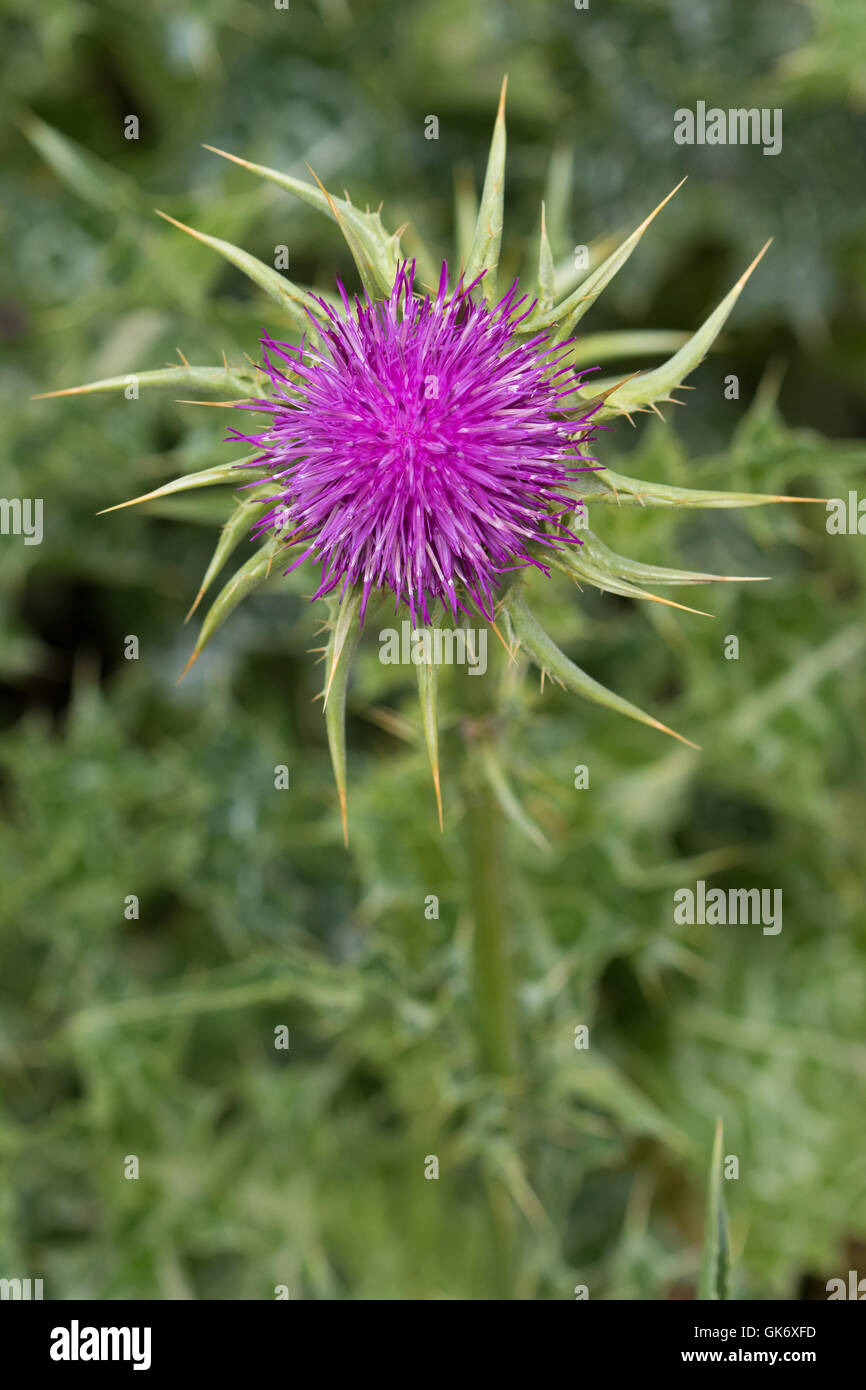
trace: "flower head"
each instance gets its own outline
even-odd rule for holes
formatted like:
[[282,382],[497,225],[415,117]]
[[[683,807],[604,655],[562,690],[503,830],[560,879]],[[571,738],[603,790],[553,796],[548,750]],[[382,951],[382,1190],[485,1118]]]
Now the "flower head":
[[448,293],[448,265],[443,265],[436,298],[413,296],[414,263],[402,264],[388,299],[350,302],[341,284],[342,314],[321,299],[315,343],[297,347],[262,339],[273,396],[244,405],[271,415],[268,427],[258,435],[231,434],[256,445],[278,491],[256,531],[284,531],[288,541],[305,543],[292,567],[311,557],[323,566],[317,597],[351,586],[363,587],[362,616],[371,590],[389,590],[427,623],[436,599],[455,612],[478,610],[492,621],[495,592],[504,572],[531,564],[547,570],[534,549],[581,543],[566,523],[579,504],[573,492],[574,481],[592,463],[578,450],[590,440],[589,409],[568,414],[569,397],[581,384],[569,365],[570,343],[550,347],[546,331],[520,341],[515,331],[534,306],[515,316],[528,297],[518,298],[517,282],[493,308],[470,297],[479,280]]
[[[505,85],[504,81],[475,226],[459,248],[467,279],[449,293],[446,264],[435,297],[413,294],[414,263],[403,261],[400,230],[389,234],[376,213],[275,170],[215,151],[327,213],[343,232],[366,295],[352,306],[341,285],[339,301],[326,302],[235,245],[160,215],[237,266],[280,305],[300,347],[263,339],[267,369],[189,364],[137,374],[137,384],[230,392],[229,402],[270,415],[268,427],[254,437],[231,431],[254,446],[257,455],[172,480],[132,501],[147,501],[188,489],[236,481],[239,466],[251,470],[250,493],[226,524],[193,606],[194,610],[257,515],[254,533],[263,541],[211,601],[186,671],[241,601],[269,579],[275,554],[288,549],[292,568],[310,558],[323,566],[316,597],[330,595],[323,708],[346,834],[345,690],[367,600],[374,589],[388,591],[426,624],[439,618],[431,606],[480,611],[492,621],[495,600],[504,614],[512,656],[519,649],[566,688],[670,735],[670,729],[581,670],[550,638],[527,605],[523,584],[502,582],[507,570],[556,568],[580,586],[682,608],[642,586],[708,583],[728,576],[663,568],[618,555],[581,522],[582,537],[572,533],[579,507],[575,477],[593,465],[579,450],[592,442],[597,422],[648,410],[657,411],[703,360],[769,242],[702,325],[663,364],[598,384],[592,401],[571,366],[574,332],[678,188],[673,189],[621,244],[582,278],[549,242],[542,202],[533,304],[523,310],[516,283],[497,304],[505,173]],[[796,499],[684,487],[620,475],[607,465],[584,481],[595,510],[627,502],[645,507],[711,508]],[[439,799],[436,669],[416,665],[424,735]],[[608,358],[626,357],[635,350],[633,333],[603,334]],[[128,375],[50,394],[128,389]],[[485,303],[471,296],[484,275]],[[262,375],[269,377],[269,396],[262,400]]]

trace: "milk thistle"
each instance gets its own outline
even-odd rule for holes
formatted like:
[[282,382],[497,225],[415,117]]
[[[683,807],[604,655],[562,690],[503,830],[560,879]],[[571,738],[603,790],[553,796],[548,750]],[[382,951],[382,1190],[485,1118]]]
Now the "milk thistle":
[[[482,191],[472,230],[458,247],[454,272],[443,261],[437,283],[424,286],[400,243],[405,227],[389,235],[379,216],[314,185],[219,150],[213,151],[307,202],[337,223],[357,266],[361,295],[317,296],[236,246],[159,215],[224,256],[279,303],[297,343],[260,338],[261,362],[249,367],[180,365],[138,374],[139,386],[180,386],[231,393],[230,405],[268,417],[259,432],[232,428],[228,437],[251,445],[253,454],[177,479],[119,507],[215,483],[240,483],[241,499],[227,520],[191,612],[242,539],[259,545],[217,597],[205,617],[187,670],[235,607],[279,566],[287,572],[307,562],[321,567],[313,599],[324,608],[326,629],[324,711],[343,824],[347,836],[345,714],[348,673],[371,598],[384,596],[425,626],[440,624],[445,616],[488,622],[514,658],[521,649],[543,672],[578,694],[680,739],[658,720],[595,681],[559,650],[526,605],[526,574],[556,571],[609,592],[671,604],[643,585],[694,585],[724,577],[641,564],[613,553],[588,526],[587,505],[699,508],[746,506],[784,500],[769,495],[686,489],[622,476],[599,464],[589,452],[606,420],[659,407],[700,362],[721,329],[766,245],[703,325],[657,368],[589,383],[579,365],[578,323],[629,257],[673,190],[624,241],[586,273],[554,262],[541,206],[537,265],[529,289],[498,284],[506,143],[504,81]],[[436,666],[416,665],[421,717],[441,823]],[[49,395],[123,390],[124,376]],[[632,344],[628,333],[609,335],[608,355],[621,356]],[[501,788],[501,773],[487,759],[484,769]]]

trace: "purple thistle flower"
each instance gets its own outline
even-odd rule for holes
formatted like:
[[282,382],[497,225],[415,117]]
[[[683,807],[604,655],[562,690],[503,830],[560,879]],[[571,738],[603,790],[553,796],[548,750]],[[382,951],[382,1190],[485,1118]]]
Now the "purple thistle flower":
[[589,420],[595,409],[568,414],[567,398],[580,386],[580,378],[560,362],[569,354],[571,343],[549,346],[546,330],[520,342],[514,332],[535,305],[518,317],[517,282],[493,309],[469,296],[481,278],[449,295],[444,263],[435,300],[412,295],[415,263],[401,265],[388,300],[350,302],[338,280],[344,316],[319,299],[324,319],[313,318],[322,346],[292,346],[261,339],[274,396],[244,405],[272,416],[268,428],[258,435],[229,434],[256,446],[280,491],[271,499],[276,505],[257,523],[256,532],[281,531],[287,543],[305,545],[291,569],[311,557],[323,566],[316,597],[362,585],[361,619],[372,589],[389,590],[427,623],[437,598],[455,614],[469,603],[492,621],[495,590],[503,573],[529,565],[550,572],[532,548],[581,543],[564,521],[581,505],[568,490],[588,462],[577,446],[592,441]]

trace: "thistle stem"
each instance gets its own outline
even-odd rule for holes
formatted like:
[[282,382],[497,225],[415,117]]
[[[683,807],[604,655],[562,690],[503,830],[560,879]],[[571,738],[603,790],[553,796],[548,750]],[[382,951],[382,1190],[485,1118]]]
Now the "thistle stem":
[[[515,1073],[515,1008],[510,933],[510,902],[508,862],[503,813],[484,769],[485,758],[496,753],[501,733],[493,691],[499,687],[491,670],[482,675],[464,677],[464,696],[468,717],[464,726],[466,745],[464,792],[466,804],[466,877],[467,899],[473,920],[472,973],[479,1061],[482,1071],[506,1083]],[[487,1180],[497,1277],[502,1299],[513,1297],[515,1262],[515,1214],[511,1196],[500,1177]],[[506,1114],[505,1124],[510,1127],[510,1116]]]
[[467,834],[466,839],[468,900],[474,923],[473,946],[473,977],[480,1060],[485,1071],[501,1077],[508,1077],[513,1071],[514,1039],[513,979],[508,920],[508,880],[502,811],[486,778],[482,763],[483,741],[495,741],[495,735],[474,725],[467,754]]

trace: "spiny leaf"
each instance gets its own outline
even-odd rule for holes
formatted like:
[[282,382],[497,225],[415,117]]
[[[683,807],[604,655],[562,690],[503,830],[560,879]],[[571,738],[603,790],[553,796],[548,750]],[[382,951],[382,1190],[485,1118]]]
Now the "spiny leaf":
[[220,484],[231,483],[236,487],[244,476],[253,477],[258,470],[266,474],[266,469],[256,470],[249,467],[256,457],[252,455],[243,459],[219,465],[179,477],[145,494],[101,510],[97,515],[103,515],[117,510],[166,497],[174,493]]
[[330,207],[334,217],[351,253],[359,273],[364,290],[370,299],[375,298],[378,293],[389,294],[394,283],[389,284],[380,278],[372,257],[361,239],[341,212],[336,202],[318,178],[314,171],[310,169]]
[[324,695],[323,709],[327,709],[330,691],[343,650],[349,634],[355,626],[360,627],[360,613],[363,590],[359,587],[348,590],[339,604],[328,648],[328,671]]
[[756,506],[782,502],[821,502],[825,499],[717,490],[702,490],[677,487],[626,476],[605,468],[588,472],[579,484],[581,496],[593,503],[602,502],[618,505],[637,505],[655,508],[726,508]]
[[702,616],[713,616],[705,612],[654,594],[618,577],[614,571],[603,564],[594,562],[585,545],[578,547],[569,547],[547,557],[548,563],[567,574],[579,584],[583,581],[592,585],[602,592],[608,592],[627,597],[650,601]]
[[617,249],[595,270],[582,281],[568,298],[547,313],[532,315],[532,326],[556,326],[554,342],[564,341],[571,336],[576,325],[629,258],[646,230],[656,216],[684,183],[684,178],[658,205]]
[[268,579],[276,555],[283,545],[277,538],[272,538],[255,553],[235,574],[231,580],[221,591],[209,610],[203,622],[193,651],[178,680],[183,679],[214,635],[241,601],[258,588]]
[[555,282],[556,298],[562,300],[574,291],[589,272],[595,271],[617,246],[619,238],[615,235],[607,234],[589,243],[587,247],[588,255],[586,264],[578,264],[575,253],[578,247],[572,248],[571,254],[562,259],[558,259],[555,264]]
[[443,815],[439,761],[438,736],[438,672],[435,664],[431,659],[431,663],[421,662],[415,664],[422,724],[435,792],[440,830],[443,830]]
[[608,690],[576,666],[556,645],[540,625],[528,608],[519,585],[515,585],[507,592],[504,603],[510,616],[515,635],[538,666],[577,694],[665,733],[694,748],[698,747],[628,701]]
[[364,212],[357,208],[346,198],[333,197],[321,184],[317,187],[286,174],[246,160],[210,145],[204,145],[206,149],[227,159],[271,182],[302,200],[337,223],[343,233],[361,272],[361,264],[357,261],[360,253],[364,268],[363,274],[372,274],[381,294],[390,293],[401,256],[398,236],[388,234],[383,227],[379,213]]
[[543,833],[524,809],[509,782],[501,762],[493,748],[486,744],[481,747],[481,766],[489,784],[503,812],[523,835],[542,852],[550,853],[551,845]]
[[262,378],[252,371],[235,371],[227,367],[210,367],[187,364],[182,365],[170,365],[164,368],[98,380],[87,384],[39,394],[31,399],[46,399],[75,395],[83,395],[126,390],[133,382],[138,388],[157,387],[190,387],[209,391],[213,390],[228,391],[243,399],[263,395],[266,378]]
[[496,273],[498,268],[503,222],[504,178],[506,147],[505,112],[507,75],[503,81],[473,242],[464,270],[466,283],[471,283],[481,272],[486,272],[481,286],[484,297],[491,306],[496,302]]
[[264,515],[273,504],[271,499],[251,498],[239,504],[232,515],[222,528],[218,542],[208,566],[196,597],[184,621],[189,621],[211,584],[230,556],[244,537],[249,537],[251,529],[257,520]]
[[[334,601],[332,605],[334,620],[326,655],[328,675],[325,713],[326,728],[331,761],[339,797],[344,843],[348,845],[345,717],[348,676],[354,654],[360,639],[360,625],[357,618],[360,607],[360,594],[354,590],[348,592],[342,602]],[[354,621],[348,621],[348,614],[354,610]]]
[[686,571],[644,564],[616,554],[591,532],[584,531],[582,538],[584,543],[580,550],[578,563],[588,555],[596,565],[629,580],[667,585],[689,585],[719,582],[756,582],[769,577],[751,576],[722,576],[709,573]]
[[723,1138],[723,1121],[717,1118],[709,1177],[708,1200],[704,1246],[698,1295],[699,1300],[726,1300],[730,1298],[730,1257],[726,1215],[722,1184]]
[[209,246],[242,271],[247,277],[264,290],[283,308],[296,331],[309,336],[317,336],[314,324],[308,316],[308,311],[314,315],[321,314],[321,309],[310,293],[297,286],[272,267],[267,265],[237,246],[220,238],[210,236],[184,224],[157,209],[157,215],[194,238]]
[[[655,402],[670,399],[671,394],[700,363],[727,319],[748,279],[772,243],[768,240],[764,246],[724,299],[702,325],[666,363],[637,377],[629,384],[614,392],[597,414],[596,419],[623,414],[653,406]],[[605,389],[606,382],[593,384],[592,392]]]

